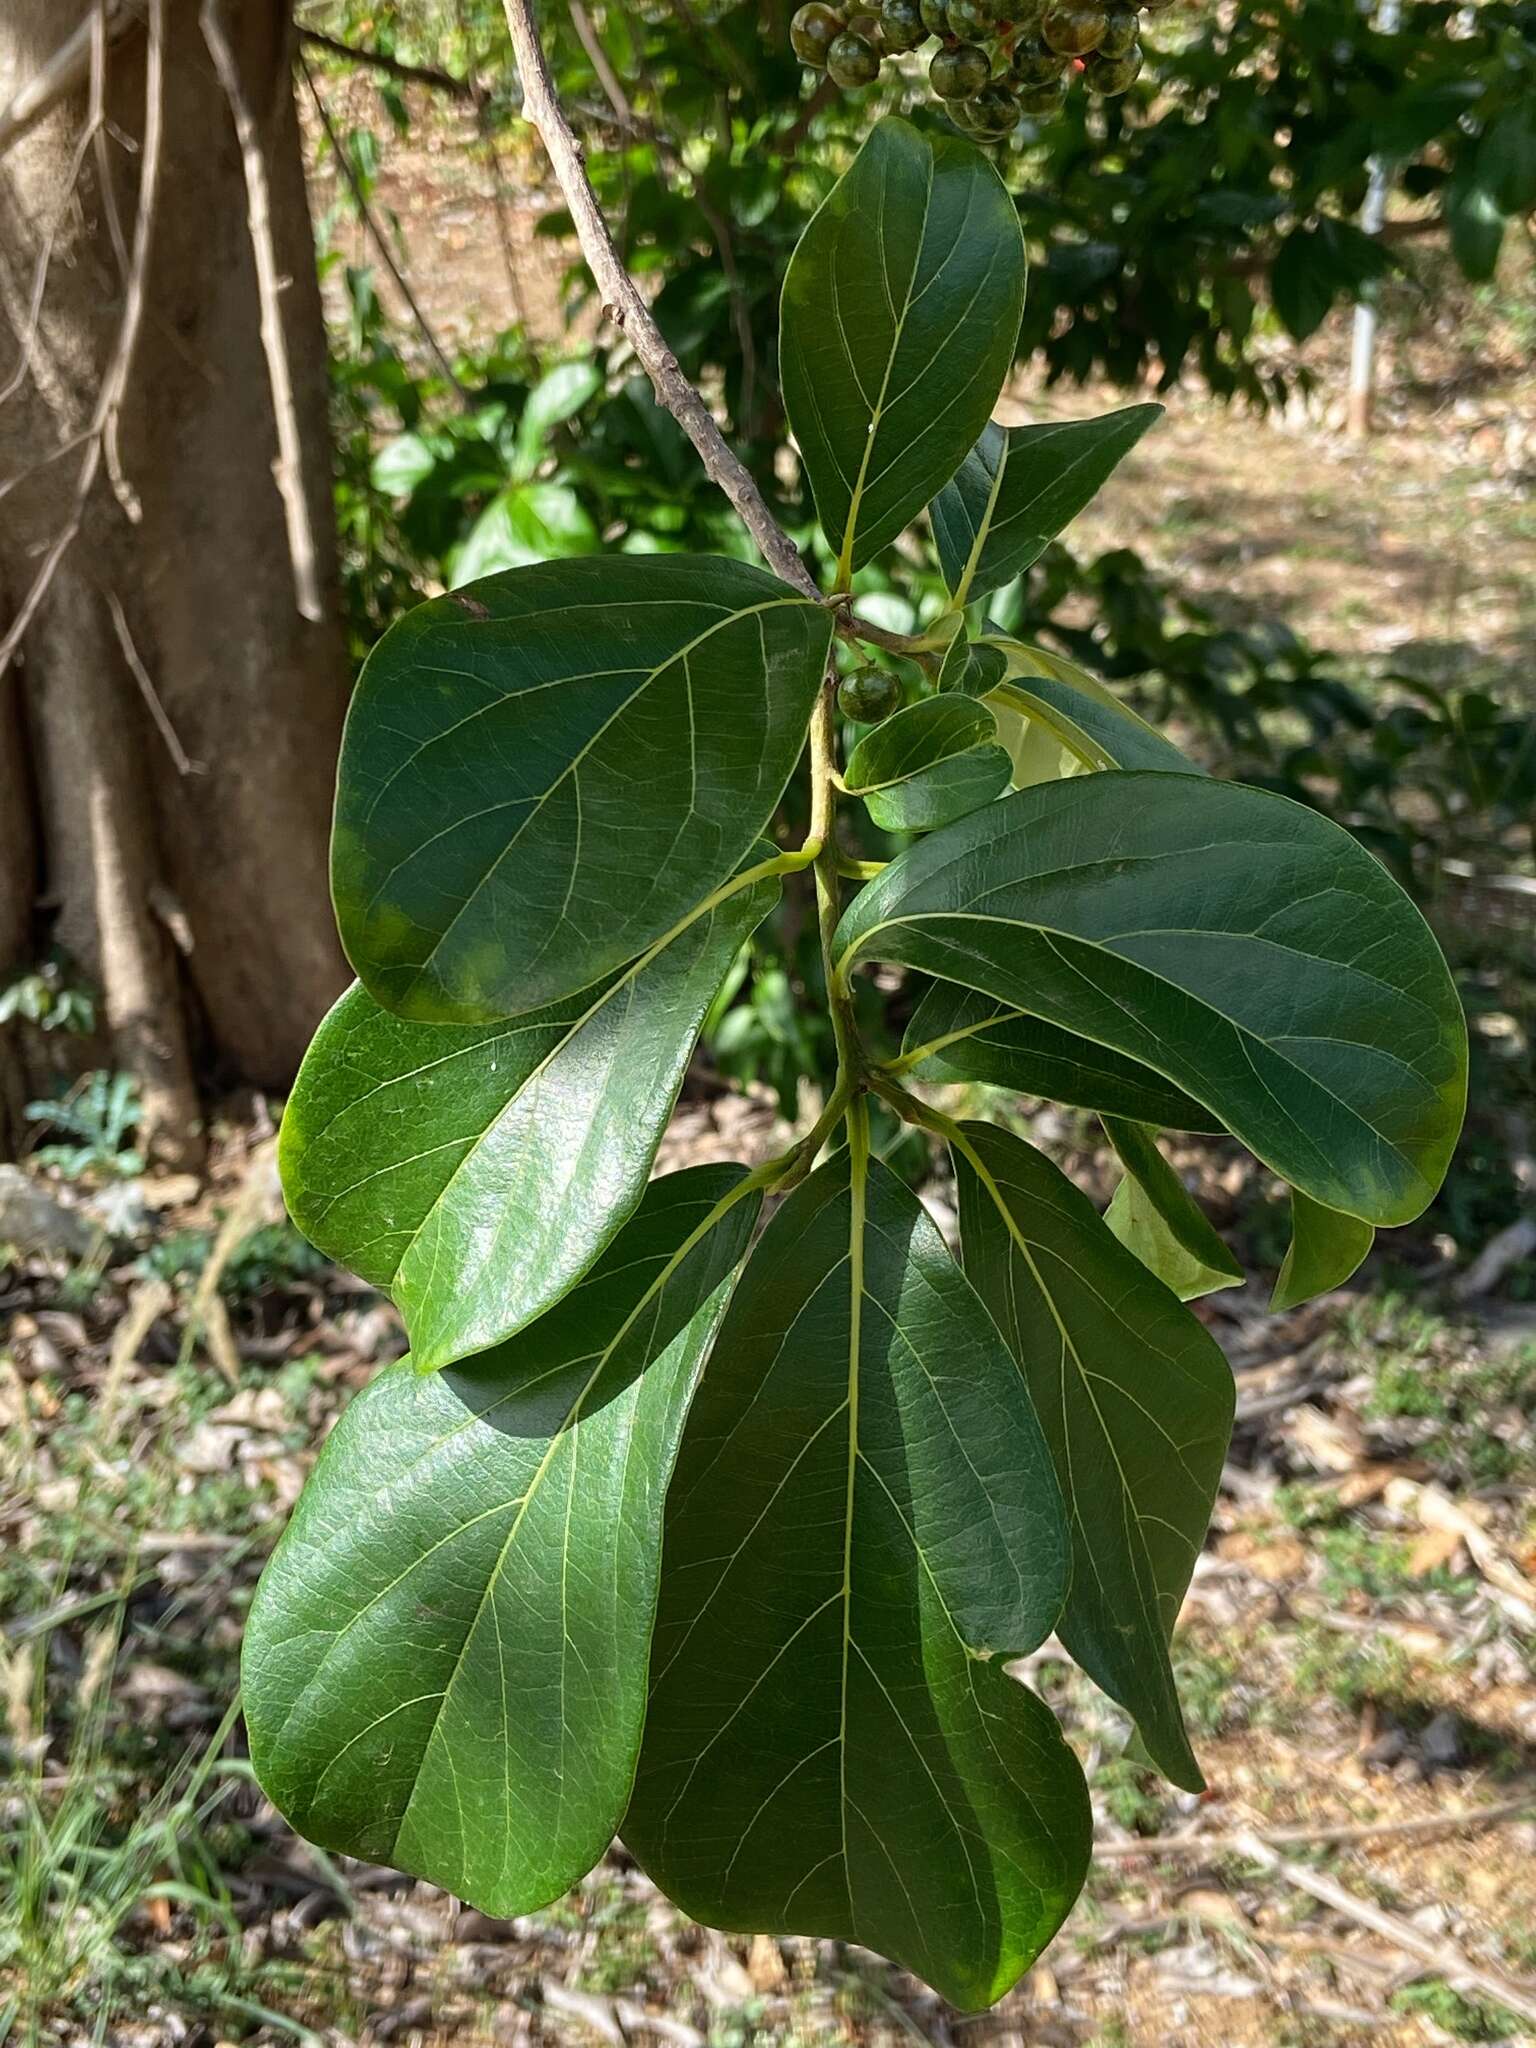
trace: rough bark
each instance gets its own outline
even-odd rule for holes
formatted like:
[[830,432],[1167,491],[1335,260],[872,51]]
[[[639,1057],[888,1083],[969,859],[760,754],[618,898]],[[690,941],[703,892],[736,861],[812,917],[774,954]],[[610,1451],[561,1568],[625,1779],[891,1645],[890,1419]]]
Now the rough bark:
[[[185,1154],[195,1119],[194,1081],[284,1086],[319,1016],[345,979],[324,884],[330,792],[348,682],[337,611],[323,333],[292,85],[292,27],[286,0],[232,0],[223,13],[269,164],[271,217],[308,505],[328,617],[315,624],[298,615],[282,502],[271,471],[278,448],[235,125],[198,26],[198,0],[168,0],[162,166],[143,323],[121,420],[122,466],[143,513],[134,523],[99,478],[82,527],[22,647],[9,714],[0,677],[0,974],[57,941],[101,986],[113,1060],[140,1077],[161,1155]],[[121,317],[123,278],[111,231],[113,207],[131,242],[140,158],[118,138],[144,131],[145,40],[138,27],[111,43],[105,88],[109,128],[69,189],[88,101],[82,90],[0,159],[0,310],[19,349],[40,248],[59,220],[30,372],[0,409],[0,485],[85,429]],[[0,498],[0,627],[22,601],[42,550],[67,518],[80,457],[69,452]],[[0,12],[0,102],[6,102],[88,12],[93,0],[7,0]],[[199,772],[183,773],[162,728],[166,721]],[[0,324],[0,387],[11,371]]]

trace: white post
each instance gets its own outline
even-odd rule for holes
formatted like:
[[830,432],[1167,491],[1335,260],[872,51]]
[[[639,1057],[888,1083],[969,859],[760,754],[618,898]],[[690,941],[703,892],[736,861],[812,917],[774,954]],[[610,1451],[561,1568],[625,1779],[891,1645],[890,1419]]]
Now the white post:
[[[1365,439],[1370,433],[1378,318],[1375,300],[1376,286],[1372,284],[1357,304],[1354,317],[1347,409],[1347,431],[1351,439]],[[1358,221],[1363,232],[1374,237],[1382,228],[1390,179],[1389,167],[1380,156],[1370,158],[1368,187]],[[1395,33],[1400,23],[1400,0],[1381,0],[1376,23],[1384,33]]]

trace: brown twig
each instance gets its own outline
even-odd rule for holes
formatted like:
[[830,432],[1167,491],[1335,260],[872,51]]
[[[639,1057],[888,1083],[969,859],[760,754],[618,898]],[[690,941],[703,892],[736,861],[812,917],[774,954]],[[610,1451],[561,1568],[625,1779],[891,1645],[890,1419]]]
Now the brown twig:
[[46,551],[37,574],[0,644],[0,672],[8,665],[25,636],[60,565],[81,529],[90,497],[104,463],[121,504],[131,517],[138,517],[138,502],[123,473],[116,445],[120,411],[131,376],[136,344],[147,296],[148,265],[153,238],[163,143],[166,0],[149,0],[145,79],[145,116],[135,229],[122,317],[85,438],[85,452],[77,476],[70,514]]
[[130,258],[117,202],[114,178],[108,152],[108,127],[105,116],[107,53],[110,31],[111,0],[96,0],[92,13],[91,88],[87,125],[91,130],[102,210],[121,280],[126,282],[130,267]]
[[329,145],[346,182],[365,229],[401,295],[415,323],[447,382],[463,399],[468,396],[427,319],[385,235],[368,204],[358,173],[341,141],[311,70],[300,52],[298,62]]
[[568,0],[568,10],[572,24],[602,90],[619,119],[626,125],[636,124],[635,112],[616,75],[584,5],[581,0]]
[[314,29],[301,28],[298,34],[302,43],[362,67],[378,70],[402,83],[418,84],[471,103],[477,103],[486,95],[476,80],[460,77],[436,67],[407,63],[383,52],[353,45]]
[[1453,1989],[1468,1988],[1526,2019],[1536,2020],[1536,1994],[1471,1960],[1454,1944],[1425,1935],[1418,1928],[1353,1893],[1322,1871],[1284,1859],[1255,1833],[1243,1832],[1234,1838],[1234,1851],[1372,1932],[1447,1980]]
[[[4,153],[85,79],[90,67],[95,24],[90,19],[81,22],[0,111],[0,154]],[[109,33],[119,33],[143,12],[144,0],[108,0],[107,9]]]
[[219,0],[203,0],[199,24],[232,117],[241,156],[248,203],[247,222],[257,283],[260,312],[260,337],[268,371],[278,452],[272,471],[283,509],[296,606],[303,618],[316,623],[325,617],[316,543],[304,481],[303,454],[280,297],[283,288],[272,231],[269,165],[260,126],[247,95],[235,51],[220,14]]
[[541,138],[575,226],[582,251],[610,316],[628,338],[662,405],[675,418],[693,444],[708,475],[726,495],[771,568],[790,586],[811,597],[820,594],[796,547],[774,519],[755,482],[729,446],[697,390],[689,383],[620,258],[588,180],[581,148],[559,104],[537,34],[529,0],[503,0],[524,96],[524,112]]
[[170,756],[178,774],[185,777],[205,772],[204,764],[191,759],[185,751],[133,639],[125,612],[115,591],[107,590],[106,597],[109,611],[120,648]]
[[1268,1846],[1334,1846],[1489,1827],[1536,1814],[1536,1796],[1529,1795],[1460,1812],[1438,1814],[1391,1822],[1314,1827],[1284,1827],[1259,1831],[1246,1829],[1221,1833],[1196,1833],[1095,1843],[1095,1858],[1112,1860],[1175,1855],[1221,1855],[1256,1840]]

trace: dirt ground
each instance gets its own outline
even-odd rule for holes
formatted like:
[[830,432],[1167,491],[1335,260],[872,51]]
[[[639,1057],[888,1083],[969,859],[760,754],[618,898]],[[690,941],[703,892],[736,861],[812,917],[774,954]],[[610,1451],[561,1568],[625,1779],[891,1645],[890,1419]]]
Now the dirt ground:
[[[1124,1758],[1125,1721],[1048,1647],[1026,1674],[1062,1716],[1093,1783],[1100,1852],[1088,1890],[1047,1957],[994,2013],[961,2017],[901,1972],[843,1944],[722,1938],[675,1913],[619,1851],[565,1902],[516,1922],[491,1921],[430,1887],[306,1848],[259,1795],[227,1726],[242,1617],[261,1563],[343,1401],[404,1344],[390,1306],[310,1254],[280,1218],[266,1105],[232,1105],[209,1184],[134,1182],[97,1253],[0,1252],[0,1594],[9,1775],[0,1792],[0,2042],[198,2048],[229,2042],[466,2048],[529,2042],[705,2048],[930,2042],[937,2048],[1424,2048],[1453,2041],[1536,2043],[1536,1309],[1515,1300],[1452,1301],[1447,1255],[1421,1245],[1409,1273],[1376,1261],[1351,1289],[1282,1319],[1266,1316],[1262,1280],[1201,1304],[1238,1374],[1239,1424],[1215,1522],[1184,1613],[1176,1657],[1209,1792],[1179,1795]],[[1436,320],[1409,306],[1388,341],[1380,435],[1360,449],[1336,433],[1343,322],[1309,352],[1324,389],[1310,411],[1257,423],[1184,392],[1073,537],[1088,549],[1131,543],[1225,618],[1280,617],[1323,644],[1488,679],[1536,712],[1536,386],[1493,298]],[[524,304],[552,332],[562,257],[532,233],[538,205],[512,209],[515,281],[504,263],[484,176],[443,138],[383,177],[428,315],[449,337],[486,333]],[[783,1140],[767,1100],[727,1096],[696,1075],[662,1162],[764,1155]],[[1220,1222],[1237,1219],[1254,1192],[1227,1159],[1189,1159]],[[1073,1128],[1043,1112],[1033,1134],[1093,1182]],[[1020,393],[1030,408],[1086,412],[1109,394]]]

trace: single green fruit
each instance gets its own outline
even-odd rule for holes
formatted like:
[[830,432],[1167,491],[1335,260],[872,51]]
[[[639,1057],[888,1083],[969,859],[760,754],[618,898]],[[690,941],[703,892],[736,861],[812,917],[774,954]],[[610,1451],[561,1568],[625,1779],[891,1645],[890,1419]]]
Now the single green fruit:
[[883,46],[889,51],[902,52],[913,49],[926,39],[929,32],[923,20],[918,0],[883,0],[881,11],[881,29]]
[[878,76],[881,57],[870,42],[848,29],[834,39],[828,51],[826,67],[829,75],[840,88],[851,89],[868,85]]
[[866,9],[856,9],[849,13],[847,25],[848,32],[860,37],[878,51],[882,44],[882,19],[879,12]]
[[1017,95],[1020,112],[1036,119],[1049,119],[1058,114],[1065,104],[1068,90],[1066,79],[1059,79],[1054,82],[1021,87]]
[[946,38],[950,33],[946,0],[919,0],[919,11],[924,25],[931,34]]
[[1048,47],[1066,57],[1084,56],[1098,47],[1108,25],[1108,9],[1098,0],[1056,0],[1042,19],[1041,34]]
[[1101,52],[1091,55],[1086,65],[1085,82],[1090,90],[1104,96],[1116,96],[1128,90],[1142,70],[1143,53],[1139,44],[1133,43],[1129,51],[1120,57],[1105,57]]
[[1036,33],[1047,9],[1050,0],[1013,0],[1008,9],[1007,18],[1016,37],[1028,37]]
[[978,133],[991,139],[1002,139],[1011,134],[1018,122],[1020,111],[1018,98],[1002,81],[991,81],[964,104]]
[[951,32],[965,41],[973,43],[983,41],[994,32],[997,18],[996,0],[948,0],[949,21]]
[[893,675],[873,665],[852,672],[840,681],[837,692],[837,705],[844,717],[856,723],[872,724],[882,722],[900,705],[902,693],[901,685]]
[[1038,41],[1031,39],[1016,46],[1012,68],[1012,75],[1016,88],[1020,90],[1054,85],[1061,79],[1067,60]]
[[790,41],[795,54],[805,65],[824,69],[831,44],[845,29],[844,17],[821,0],[809,0],[793,16],[790,26]]
[[1098,46],[1097,55],[1108,60],[1127,56],[1137,45],[1139,23],[1135,7],[1117,3],[1108,9],[1105,30]]
[[932,60],[929,70],[930,83],[938,96],[947,100],[963,100],[972,97],[990,78],[990,62],[985,51],[974,44],[962,43],[953,48],[939,51]]

